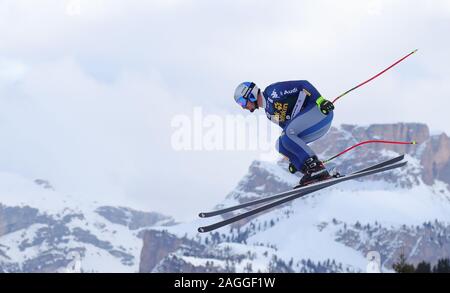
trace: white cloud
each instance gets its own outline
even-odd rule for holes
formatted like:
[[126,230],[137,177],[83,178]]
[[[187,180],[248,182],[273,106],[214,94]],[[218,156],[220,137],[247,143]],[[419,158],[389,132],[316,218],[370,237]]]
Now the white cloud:
[[20,80],[24,75],[26,71],[26,66],[22,63],[12,60],[1,58],[0,59],[0,84],[3,83],[13,83],[16,81]]
[[449,50],[450,6],[448,1],[389,1],[385,0],[361,1],[352,0],[338,1],[202,1],[79,0],[79,13],[67,13],[67,1],[52,0],[34,1],[19,0],[0,2],[0,128],[0,161],[3,168],[33,177],[46,177],[62,189],[79,193],[96,193],[106,197],[118,197],[129,203],[150,210],[159,210],[181,217],[187,217],[216,203],[232,188],[257,153],[251,152],[175,152],[170,149],[171,117],[176,114],[191,114],[193,106],[202,106],[205,112],[224,114],[240,112],[231,99],[236,83],[252,79],[262,86],[276,81],[292,79],[307,79],[317,86],[324,96],[332,98],[372,75],[415,48],[420,48],[419,53],[375,81],[342,99],[337,106],[336,123],[377,123],[401,121],[426,122],[433,128],[450,132],[447,114],[450,104]]

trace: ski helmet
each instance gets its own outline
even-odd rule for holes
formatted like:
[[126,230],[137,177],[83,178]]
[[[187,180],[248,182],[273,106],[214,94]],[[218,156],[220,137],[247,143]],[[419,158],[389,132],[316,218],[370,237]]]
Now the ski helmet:
[[247,105],[248,101],[252,102],[256,102],[257,100],[258,94],[260,90],[256,85],[255,83],[251,82],[243,82],[237,87],[235,91],[234,98],[237,104],[239,104],[244,109]]

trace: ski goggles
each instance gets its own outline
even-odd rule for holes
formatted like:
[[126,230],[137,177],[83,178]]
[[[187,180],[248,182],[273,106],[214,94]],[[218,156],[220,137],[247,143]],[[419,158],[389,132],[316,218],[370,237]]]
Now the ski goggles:
[[243,108],[245,108],[247,106],[248,100],[249,99],[247,99],[242,96],[240,97],[235,101]]
[[247,105],[248,101],[255,102],[257,99],[252,92],[256,85],[254,84],[256,83],[250,83],[248,87],[242,96],[237,99],[236,101],[241,107],[245,108]]

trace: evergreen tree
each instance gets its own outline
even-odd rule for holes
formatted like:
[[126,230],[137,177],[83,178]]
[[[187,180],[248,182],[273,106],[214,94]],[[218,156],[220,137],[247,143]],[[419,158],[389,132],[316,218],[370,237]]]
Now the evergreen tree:
[[430,263],[428,263],[424,261],[421,261],[417,266],[415,270],[415,273],[431,273],[431,267]]
[[433,267],[433,273],[450,273],[450,259],[446,258],[444,259],[440,259],[437,264],[437,265]]
[[415,269],[413,265],[407,263],[405,255],[402,253],[401,253],[397,262],[393,264],[393,269],[398,273],[414,273]]
[[252,265],[251,263],[247,263],[246,267],[244,268],[244,272],[248,273],[252,273],[253,271]]

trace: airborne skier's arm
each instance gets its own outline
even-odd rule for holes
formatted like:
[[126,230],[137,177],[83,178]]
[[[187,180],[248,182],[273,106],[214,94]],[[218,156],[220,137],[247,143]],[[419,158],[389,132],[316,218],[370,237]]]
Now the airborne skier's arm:
[[310,82],[306,80],[301,80],[303,81],[298,81],[299,85],[300,88],[304,91],[305,91],[312,101],[317,102],[315,101],[321,97],[321,95],[318,91]]
[[326,115],[333,110],[334,110],[334,105],[329,101],[322,97],[322,96],[318,91],[309,81],[303,80],[304,81],[300,81],[302,89],[308,93],[310,97],[310,102],[314,102],[320,109],[322,113]]

